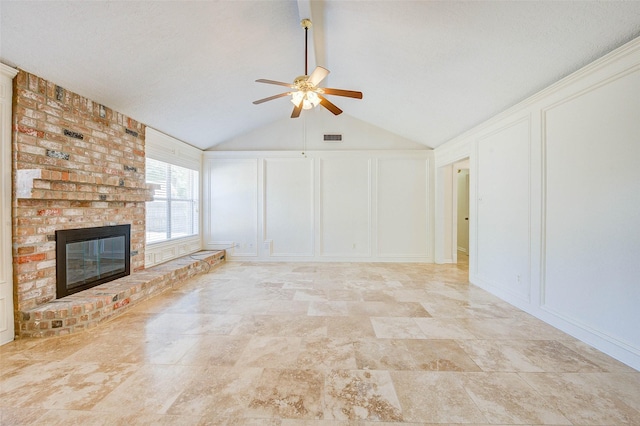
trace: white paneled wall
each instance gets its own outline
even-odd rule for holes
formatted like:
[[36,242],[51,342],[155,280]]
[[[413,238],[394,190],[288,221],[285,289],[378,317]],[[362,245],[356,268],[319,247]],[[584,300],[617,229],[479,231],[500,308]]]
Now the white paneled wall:
[[482,280],[518,298],[528,301],[530,289],[529,253],[530,207],[529,178],[530,120],[526,117],[512,122],[508,122],[503,126],[477,140],[477,160],[478,170],[476,182],[478,190],[476,208],[477,223],[483,225],[476,228],[476,245],[477,249],[474,264],[474,273]]
[[259,210],[258,189],[258,159],[253,158],[233,159],[205,158],[203,187],[205,192],[203,199],[203,209],[205,213],[204,222],[205,247],[223,249],[228,247],[235,257],[258,256],[258,218]]
[[321,242],[320,255],[330,257],[371,257],[371,226],[372,222],[371,213],[371,158],[337,158],[320,158],[320,180],[319,184],[320,196],[320,234]]
[[379,256],[392,258],[397,257],[407,259],[428,257],[430,243],[425,239],[417,238],[413,235],[427,235],[428,202],[427,177],[429,170],[427,160],[419,158],[401,158],[393,157],[380,159],[378,163],[377,184],[377,198],[378,214],[377,231]]
[[547,310],[623,344],[631,346],[640,354],[640,70],[638,65],[631,70],[618,74],[606,84],[594,86],[577,96],[570,96],[543,109],[543,148],[546,153],[544,175],[546,183],[543,272],[542,281],[542,304]]
[[[435,159],[440,177],[450,163],[467,155],[471,158],[470,177],[470,280],[515,305],[630,365],[640,370],[640,176],[640,38],[626,45],[436,150]],[[436,192],[445,193],[444,185],[439,182]],[[436,216],[446,210],[440,205],[436,205]],[[435,223],[447,222],[438,216]]]
[[271,246],[271,256],[291,257],[306,256],[313,256],[314,244],[314,229],[313,220],[314,198],[314,165],[313,160],[301,156],[297,158],[267,158],[263,160],[264,174],[264,218],[263,222],[265,239]]
[[282,151],[278,152],[206,152],[204,168],[205,210],[211,212],[205,219],[205,248],[229,248],[228,260],[250,257],[256,260],[372,261],[432,261],[432,228],[429,210],[432,153],[428,151],[315,151],[306,153]]

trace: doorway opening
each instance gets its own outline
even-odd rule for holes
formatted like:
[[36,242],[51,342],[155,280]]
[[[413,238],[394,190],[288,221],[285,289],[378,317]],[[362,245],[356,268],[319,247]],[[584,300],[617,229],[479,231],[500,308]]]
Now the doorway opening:
[[472,220],[470,206],[470,195],[471,191],[470,178],[470,162],[468,157],[442,166],[437,169],[436,184],[436,203],[437,207],[435,220],[436,224],[436,248],[435,257],[436,263],[453,263],[464,269],[469,270],[469,256],[473,257],[470,248],[473,240],[470,236],[470,224]]
[[461,267],[465,267],[468,271],[469,261],[469,225],[470,187],[469,160],[467,159],[454,164],[455,178],[454,186],[455,190],[456,208],[454,212],[454,219],[456,231],[454,234],[453,246],[456,252],[456,263]]

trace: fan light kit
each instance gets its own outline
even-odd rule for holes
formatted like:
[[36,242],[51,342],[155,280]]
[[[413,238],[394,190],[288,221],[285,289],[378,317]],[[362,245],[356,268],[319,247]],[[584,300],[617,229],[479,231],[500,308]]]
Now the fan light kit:
[[258,100],[253,102],[253,104],[260,104],[268,101],[287,96],[291,96],[291,102],[295,105],[291,117],[292,118],[299,118],[302,109],[311,109],[320,104],[335,115],[340,115],[343,111],[327,99],[324,95],[333,95],[361,99],[363,96],[362,92],[341,89],[323,88],[318,87],[318,84],[329,74],[329,70],[318,65],[310,75],[308,75],[308,31],[312,24],[309,19],[302,19],[301,24],[305,31],[305,74],[296,78],[292,84],[273,80],[259,79],[255,82],[284,86],[295,90],[278,94],[273,96]]

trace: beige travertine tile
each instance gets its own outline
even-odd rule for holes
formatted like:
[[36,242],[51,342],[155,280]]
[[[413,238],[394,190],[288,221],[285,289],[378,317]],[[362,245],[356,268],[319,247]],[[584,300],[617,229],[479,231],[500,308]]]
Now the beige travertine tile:
[[329,297],[326,290],[318,289],[315,288],[311,289],[296,290],[293,300],[300,301],[312,301],[310,302],[317,301],[329,301]]
[[309,307],[307,315],[312,316],[348,316],[347,302],[343,301],[311,301]]
[[[98,426],[128,426],[133,424],[150,425],[178,425],[197,424],[201,419],[197,417],[164,415],[158,414],[125,413],[113,414],[109,414],[93,411],[65,410],[49,410],[38,419],[37,424],[41,424],[51,426],[85,425]],[[21,423],[6,423],[9,425],[16,425]],[[36,423],[22,423],[25,424],[36,424]]]
[[640,424],[640,373],[468,283],[466,265],[398,264],[274,263],[235,262],[199,276],[133,308],[121,316],[81,334],[40,340],[20,340],[0,347],[0,424],[183,425],[336,425],[521,424]]
[[479,339],[495,339],[530,340],[534,339],[541,340],[574,340],[572,337],[539,320],[532,317],[526,317],[516,316],[511,318],[478,318],[471,321],[466,321],[469,331]]
[[371,322],[377,338],[408,339],[422,339],[427,338],[413,318],[403,317],[371,317]]
[[173,365],[141,365],[125,380],[92,407],[95,411],[99,411],[120,413],[124,412],[146,414],[164,414],[174,402],[184,389],[185,385],[201,374],[202,369],[198,367]]
[[426,299],[421,304],[433,317],[440,318],[511,318],[519,311],[504,302],[482,301],[473,301],[469,299],[468,295],[453,294],[445,291],[431,291]]
[[394,383],[402,409],[403,419],[410,422],[431,423],[449,422],[454,423],[483,423],[487,422],[486,418],[464,389],[464,378],[458,374],[447,372],[413,372],[399,371],[390,373]]
[[247,416],[256,418],[323,419],[323,404],[324,374],[314,370],[288,369],[265,369],[255,390],[253,397],[249,402]]
[[144,335],[137,334],[120,336],[114,334],[102,336],[90,345],[68,357],[67,361],[81,362],[86,361],[99,362],[105,359],[105,354],[109,354],[109,362],[137,364],[141,363],[152,364],[176,364],[189,349],[198,343],[199,337],[182,334],[166,333],[149,333]]
[[215,419],[224,419],[232,417],[244,417],[250,402],[254,397],[263,372],[263,368],[247,368],[203,367],[198,376],[194,377],[180,393],[168,409],[166,413],[174,415],[204,416],[211,421]]
[[54,337],[46,339],[27,339],[11,342],[11,344],[0,347],[0,358],[3,362],[0,365],[0,375],[4,366],[6,360],[28,360],[35,361],[40,360],[44,361],[61,360],[82,349],[97,339],[93,333],[79,333],[74,335],[66,336]]
[[461,345],[484,371],[558,372],[600,372],[604,369],[577,352],[570,349],[561,342],[550,340],[468,340],[460,341]]
[[230,334],[243,319],[243,315],[229,314],[197,314],[195,324],[192,324],[192,328],[184,332],[186,334],[206,334],[225,335]]
[[[386,302],[393,303],[397,302],[396,298],[393,295],[391,290],[379,289],[370,289],[362,288],[361,291],[363,301],[370,302]],[[359,315],[358,313],[354,315]]]
[[452,318],[454,319],[430,318],[415,318],[414,320],[427,339],[476,339],[476,337],[471,331],[470,320],[466,319]]
[[301,337],[314,336],[318,337],[327,335],[326,317],[320,317],[304,315],[255,315],[255,316],[244,316],[230,334],[235,335],[270,336],[297,336]]
[[0,425],[30,425],[37,424],[39,418],[40,418],[47,413],[47,409],[27,408],[6,407],[4,408],[0,408]]
[[235,417],[225,418],[214,415],[215,416],[203,416],[197,424],[199,426],[280,426],[283,420],[276,418],[269,419],[259,418]]
[[395,339],[360,339],[354,343],[357,368],[361,370],[388,370],[392,371],[399,370],[411,370],[415,368],[415,361],[410,351],[405,344],[405,340]]
[[325,388],[325,418],[339,420],[351,420],[402,421],[402,411],[389,372],[376,370],[333,370],[326,373]]
[[0,400],[3,408],[13,407],[81,410],[93,408],[96,403],[125,381],[138,368],[133,364],[113,364],[89,362],[37,361],[3,376],[0,389]]
[[614,372],[620,372],[637,373],[636,370],[609,356],[578,340],[563,340],[561,344],[578,353],[585,358],[597,365],[600,366],[603,371]]
[[289,300],[283,301],[277,300],[272,302],[268,312],[265,314],[270,315],[306,315],[308,311],[311,302],[307,301],[297,301]]
[[244,351],[251,337],[247,336],[206,335],[198,337],[197,342],[187,350],[182,358],[179,359],[178,364],[182,365],[203,366],[224,366],[229,367],[234,366]]
[[370,320],[368,316],[348,316],[346,317],[328,317],[324,318],[326,324],[327,336],[334,338],[347,338],[356,339],[364,337],[375,337],[375,333]]
[[636,372],[630,373],[623,373],[619,372],[595,374],[588,376],[602,387],[606,389],[610,393],[615,395],[626,404],[632,407],[636,410],[640,412],[640,372]]
[[328,288],[327,293],[329,301],[346,301],[351,302],[358,301],[362,301],[363,299],[362,291],[355,289],[347,289],[341,285],[337,288]]
[[455,340],[408,340],[404,342],[414,360],[414,370],[437,371],[480,371],[479,367],[473,360],[461,347]]
[[233,314],[244,315],[263,315],[268,314],[274,301],[270,300],[247,300],[239,299],[230,301],[229,310],[228,308],[227,313]]
[[418,317],[431,317],[430,313],[418,302],[400,302],[396,304],[389,304],[386,316]]
[[387,312],[386,307],[391,303],[398,303],[394,301],[389,302],[379,301],[369,301],[347,302],[347,307],[349,315],[354,316],[376,316],[381,317],[386,316]]
[[301,369],[314,369],[318,370],[341,369],[356,369],[356,359],[354,345],[352,339],[345,338],[309,337],[302,340],[300,348],[300,352],[297,361],[297,367]]
[[[357,422],[330,420],[301,420],[283,419],[281,423],[282,426],[351,426],[356,424],[359,425],[363,423]],[[376,422],[375,424],[380,424]]]
[[542,372],[542,369],[523,353],[522,348],[518,341],[508,340],[459,340],[458,343],[465,351],[483,371],[506,372],[514,372],[518,371],[529,372]]
[[557,407],[544,398],[515,373],[463,373],[463,387],[489,422],[495,424],[506,424],[567,425],[571,423]]
[[557,409],[563,412],[567,419],[576,424],[620,425],[625,424],[640,424],[640,410],[633,408],[634,402],[637,405],[640,388],[640,374],[633,372],[629,388],[625,390],[617,384],[617,380],[624,379],[624,374],[616,373],[601,373],[597,374],[581,373],[520,373],[520,376]]
[[296,366],[296,362],[300,351],[301,338],[297,337],[253,337],[249,342],[237,362],[236,366],[272,368],[292,368]]

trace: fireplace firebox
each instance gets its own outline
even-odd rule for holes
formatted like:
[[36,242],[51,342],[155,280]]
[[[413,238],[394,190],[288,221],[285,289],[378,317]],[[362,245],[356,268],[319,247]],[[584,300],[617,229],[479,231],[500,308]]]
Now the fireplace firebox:
[[66,230],[56,230],[56,298],[58,299],[128,275],[130,274],[130,224]]

